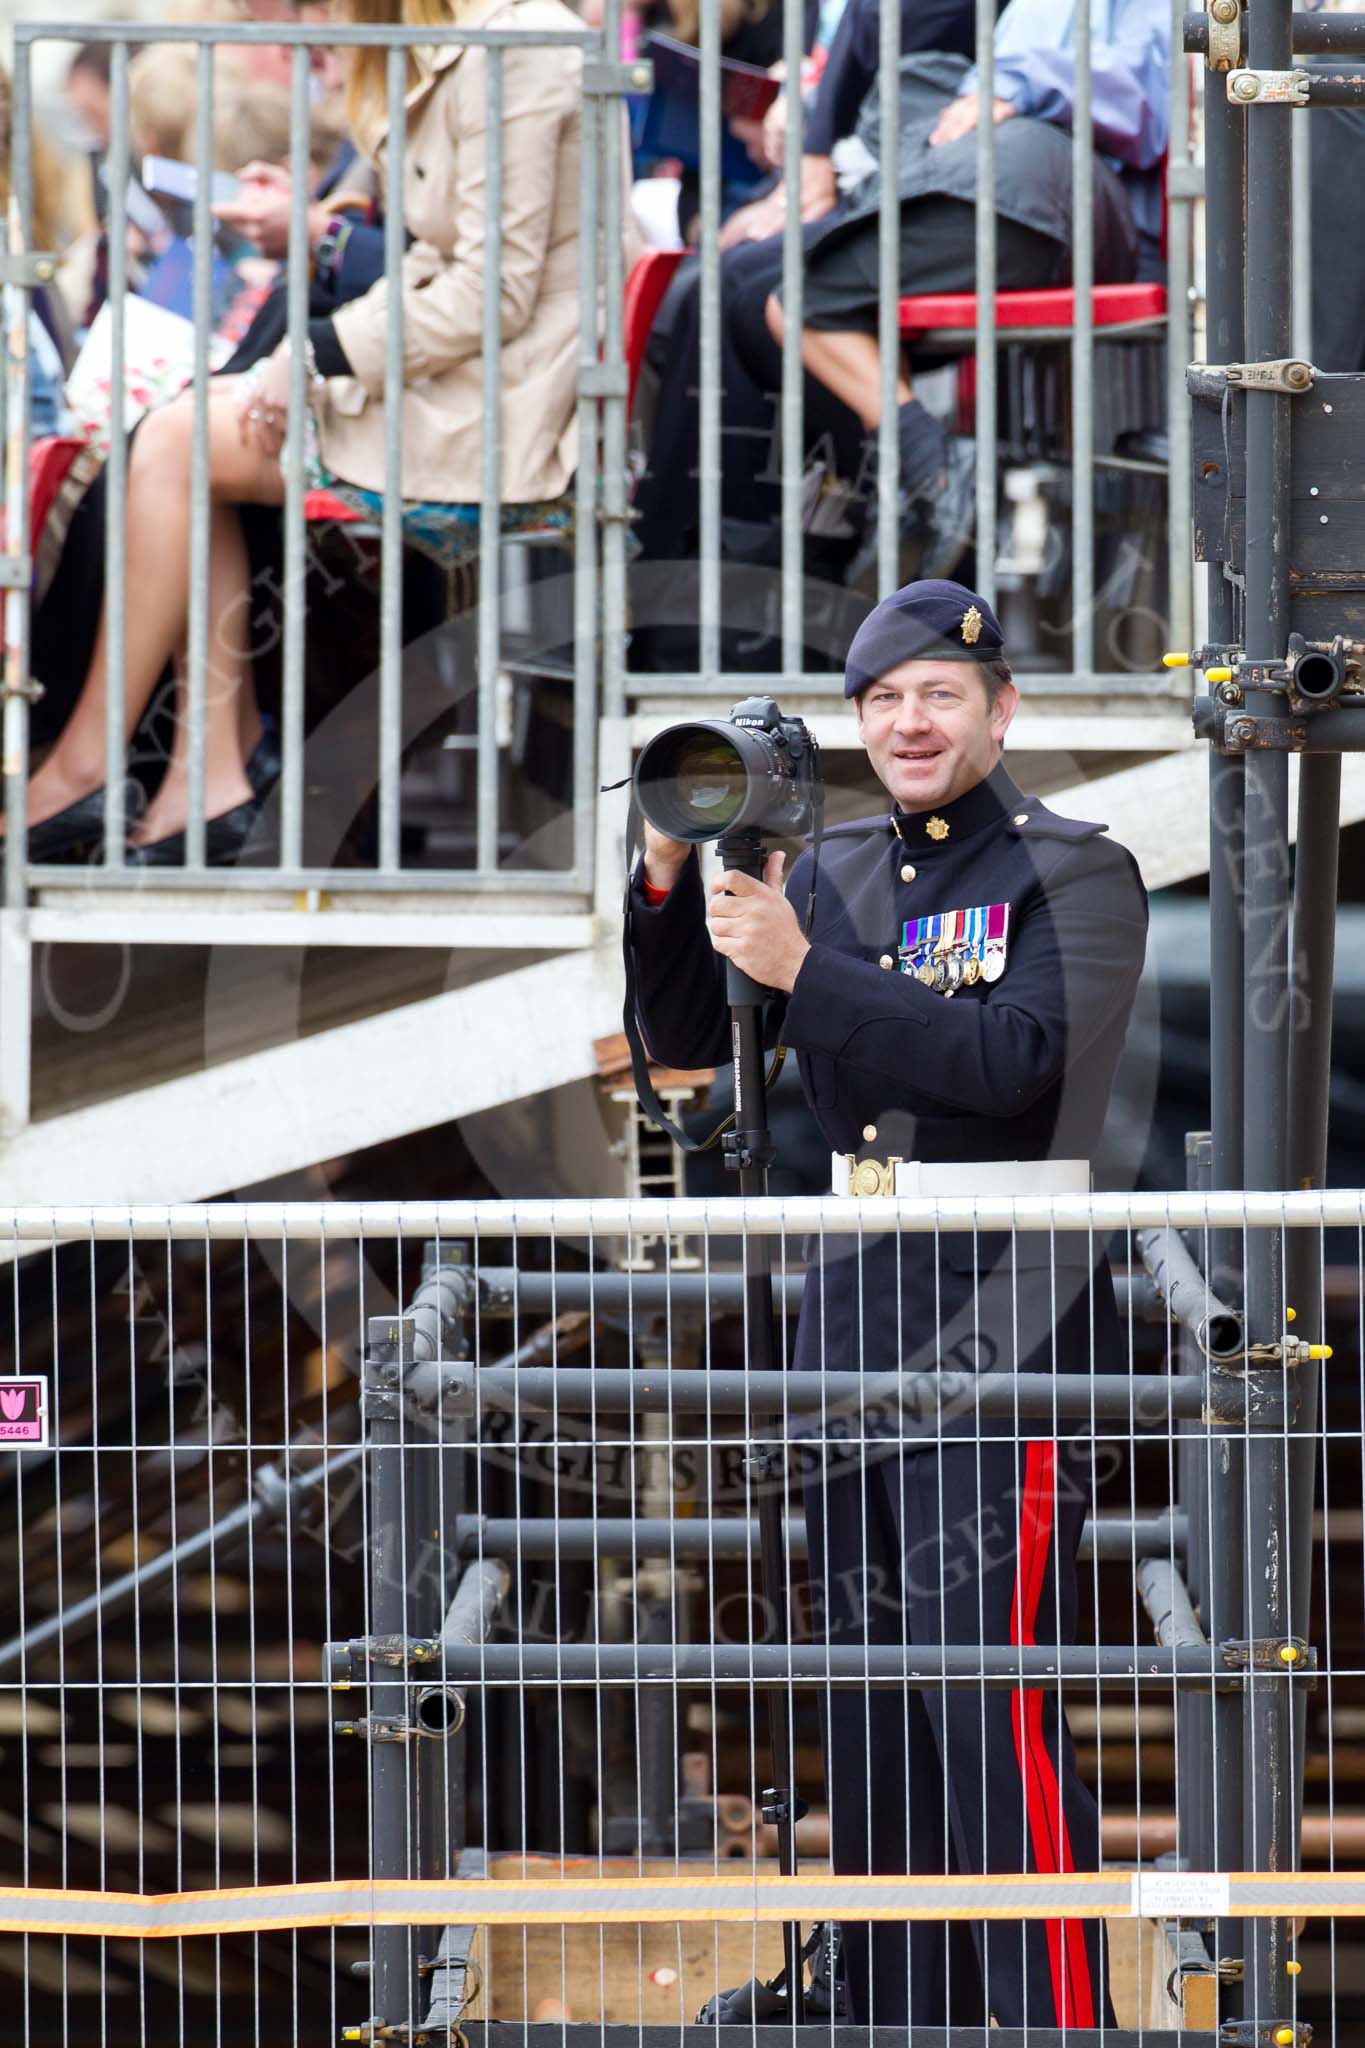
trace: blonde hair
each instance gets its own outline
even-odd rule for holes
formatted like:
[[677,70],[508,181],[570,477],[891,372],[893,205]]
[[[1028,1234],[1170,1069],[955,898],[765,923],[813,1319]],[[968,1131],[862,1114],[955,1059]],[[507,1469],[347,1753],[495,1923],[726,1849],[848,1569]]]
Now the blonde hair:
[[[71,207],[69,170],[37,125],[30,129],[32,172],[32,228],[30,246],[37,251],[61,250],[75,235],[86,231],[95,224],[83,189],[79,206]],[[12,136],[12,93],[9,71],[0,63],[0,243],[8,244],[7,214],[11,188]]]
[[[380,48],[355,48],[350,51],[346,103],[350,133],[362,153],[373,160],[388,123],[387,76],[387,50]],[[344,0],[344,14],[351,23],[444,28],[457,25],[471,8],[474,0]],[[432,50],[419,47],[408,51],[407,91],[431,74]]]
[[[768,12],[769,0],[720,0],[720,43],[725,44],[744,23],[762,20]],[[693,46],[698,45],[700,32],[700,0],[667,0],[674,31],[678,39]]]
[[215,93],[214,122],[215,161],[219,168],[234,171],[247,162],[280,163],[288,157],[290,149],[291,94],[288,87],[267,79],[248,79],[234,80],[227,91]]
[[[135,151],[192,162],[195,151],[195,126],[197,95],[197,54],[194,45],[177,43],[149,45],[129,65],[129,120]],[[246,94],[250,81],[245,60],[232,49],[217,51],[214,68],[216,123],[221,135],[222,111]],[[220,167],[235,168],[237,159],[225,165],[221,148],[215,150]]]

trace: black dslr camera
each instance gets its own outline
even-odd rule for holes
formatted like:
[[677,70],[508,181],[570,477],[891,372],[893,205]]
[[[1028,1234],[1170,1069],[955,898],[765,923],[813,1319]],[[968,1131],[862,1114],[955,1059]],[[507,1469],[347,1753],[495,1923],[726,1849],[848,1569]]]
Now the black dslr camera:
[[698,843],[739,834],[798,838],[814,825],[821,792],[818,743],[800,718],[783,718],[775,699],[755,696],[734,705],[728,721],[710,720],[679,723],[656,735],[642,750],[634,770],[635,799],[641,813],[657,830],[678,841]]

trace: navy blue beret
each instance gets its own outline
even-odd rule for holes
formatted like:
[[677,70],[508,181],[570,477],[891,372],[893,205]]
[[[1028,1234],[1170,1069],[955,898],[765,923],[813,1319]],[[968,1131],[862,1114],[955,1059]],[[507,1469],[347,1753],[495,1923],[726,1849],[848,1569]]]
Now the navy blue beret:
[[998,619],[984,598],[956,582],[936,579],[910,583],[882,600],[862,623],[852,641],[846,661],[844,697],[853,697],[897,665],[922,656],[982,663],[1003,656],[1003,638]]

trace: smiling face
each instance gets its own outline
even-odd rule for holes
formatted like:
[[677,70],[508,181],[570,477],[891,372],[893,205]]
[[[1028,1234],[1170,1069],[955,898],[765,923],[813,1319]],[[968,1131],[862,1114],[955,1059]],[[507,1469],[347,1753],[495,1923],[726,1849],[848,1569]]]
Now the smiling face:
[[1000,758],[1003,737],[1019,701],[1014,684],[1004,684],[991,702],[982,674],[974,663],[919,657],[898,665],[862,691],[856,701],[859,735],[875,771],[899,806],[909,814],[939,808],[962,796],[990,773]]

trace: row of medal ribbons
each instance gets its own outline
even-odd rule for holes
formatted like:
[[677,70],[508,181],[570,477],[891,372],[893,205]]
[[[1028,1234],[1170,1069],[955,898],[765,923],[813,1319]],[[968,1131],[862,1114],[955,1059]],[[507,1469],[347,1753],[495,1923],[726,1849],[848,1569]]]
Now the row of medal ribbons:
[[1006,962],[1009,910],[1007,903],[953,910],[905,921],[899,953],[900,971],[913,974],[924,987],[950,995],[959,987],[994,982],[1003,974]]

